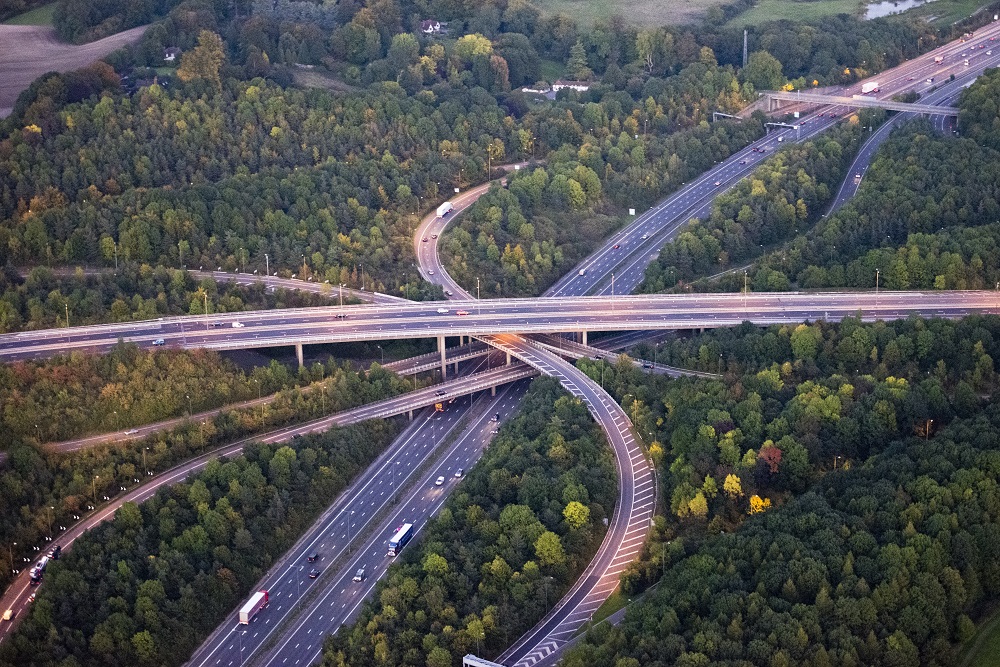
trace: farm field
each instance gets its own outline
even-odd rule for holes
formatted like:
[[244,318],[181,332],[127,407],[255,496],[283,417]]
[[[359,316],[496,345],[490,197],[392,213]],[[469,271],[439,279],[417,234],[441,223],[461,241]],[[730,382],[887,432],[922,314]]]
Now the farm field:
[[138,41],[146,27],[142,26],[84,45],[71,45],[59,41],[53,28],[49,26],[11,25],[0,25],[0,118],[10,115],[17,97],[39,76],[50,71],[68,71],[77,69],[101,58],[124,45]]
[[35,8],[13,17],[2,23],[10,25],[32,25],[51,26],[53,23],[53,19],[56,3],[52,2]]
[[672,24],[677,25],[694,23],[702,19],[706,11],[713,6],[724,4],[725,0],[675,0],[671,2],[660,0],[537,0],[535,4],[546,14],[567,14],[583,26],[591,26],[595,21],[607,18],[616,14],[621,15],[628,23],[645,27]]

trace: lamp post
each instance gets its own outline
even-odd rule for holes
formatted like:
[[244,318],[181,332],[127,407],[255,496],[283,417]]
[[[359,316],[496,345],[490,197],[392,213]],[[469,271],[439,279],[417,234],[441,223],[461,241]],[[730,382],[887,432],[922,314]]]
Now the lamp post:
[[267,253],[264,254],[265,260],[265,274],[269,276],[270,275],[269,268],[269,257]]
[[875,293],[875,307],[876,311],[875,316],[878,320],[878,300],[879,284],[880,270],[878,267],[876,270]]
[[12,542],[8,547],[9,553],[10,563],[12,574],[17,573],[14,565],[13,546],[17,546],[17,542]]
[[66,321],[66,325],[68,329],[70,326],[68,308],[68,301],[63,305],[65,305]]
[[97,501],[96,496],[96,480],[99,479],[99,475],[95,475],[92,481],[94,504],[96,505]]
[[189,416],[194,413],[193,412],[191,399],[189,394],[185,394],[188,402],[189,412],[188,411]]
[[381,364],[384,368],[385,363],[384,360],[384,350],[381,345],[377,345],[377,347],[380,351],[381,355]]
[[339,304],[342,308],[343,304],[343,289],[345,284],[343,283],[339,283],[339,298],[340,302]]
[[148,477],[149,473],[146,460],[146,452],[147,452],[149,448],[148,447],[144,447],[142,451],[144,471],[145,475]]

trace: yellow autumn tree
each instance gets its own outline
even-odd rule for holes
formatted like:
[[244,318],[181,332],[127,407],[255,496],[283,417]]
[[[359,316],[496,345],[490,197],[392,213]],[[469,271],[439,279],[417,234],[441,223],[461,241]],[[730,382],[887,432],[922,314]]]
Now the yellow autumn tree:
[[771,502],[769,498],[762,498],[755,494],[750,497],[750,504],[749,513],[751,515],[763,512],[771,507]]
[[183,54],[177,76],[183,81],[187,82],[196,79],[202,79],[213,83],[217,90],[221,88],[220,70],[225,58],[223,43],[219,35],[211,31],[203,30],[199,34],[197,46]]
[[726,494],[733,500],[743,495],[742,487],[740,478],[735,474],[730,473],[725,477],[723,488]]

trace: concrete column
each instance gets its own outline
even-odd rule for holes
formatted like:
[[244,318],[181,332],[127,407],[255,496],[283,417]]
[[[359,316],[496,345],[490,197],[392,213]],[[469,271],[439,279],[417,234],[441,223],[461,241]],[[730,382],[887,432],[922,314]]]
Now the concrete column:
[[454,373],[457,377],[458,373],[458,369],[459,363],[460,362],[456,361],[454,363]]
[[491,397],[495,397],[496,395],[496,386],[492,386],[494,387],[491,387]]
[[447,376],[446,350],[445,341],[445,336],[438,336],[438,349],[440,354],[441,370],[442,380],[444,380]]
[[295,350],[299,368],[304,368],[304,360],[303,345],[300,343],[295,343]]
[[587,331],[583,331],[581,332],[582,340],[583,341],[581,341],[583,345],[588,345],[588,338]]
[[412,421],[413,419],[413,410],[408,411],[409,421]]
[[511,354],[508,352],[506,352],[506,365],[511,365]]

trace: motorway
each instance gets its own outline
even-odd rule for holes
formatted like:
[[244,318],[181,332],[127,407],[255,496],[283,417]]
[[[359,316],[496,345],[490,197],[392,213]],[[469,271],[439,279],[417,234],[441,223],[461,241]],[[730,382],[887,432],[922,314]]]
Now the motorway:
[[[632,293],[643,280],[646,268],[658,255],[661,248],[670,241],[694,218],[708,217],[713,199],[736,185],[785,142],[804,141],[828,129],[844,116],[845,106],[814,106],[813,110],[795,121],[797,128],[779,127],[731,156],[643,213],[627,226],[609,237],[600,247],[546,291],[546,296],[595,294],[608,295]],[[950,92],[939,98],[934,87],[946,88],[953,92],[979,75],[984,69],[1000,65],[1000,22],[994,22],[976,32],[976,36],[967,43],[952,42],[874,77],[880,84],[879,98],[889,98],[912,90],[921,94],[921,101],[942,104],[952,99]],[[846,95],[861,94],[861,81],[840,90]],[[971,54],[974,48],[977,54],[966,67],[962,53]],[[961,83],[942,85],[952,73]],[[944,60],[940,63],[933,62],[936,56]],[[993,51],[991,56],[984,55],[987,50]]]
[[[237,315],[171,317],[151,322],[86,326],[52,331],[32,331],[0,336],[0,361],[56,356],[72,350],[106,352],[120,339],[148,347],[161,338],[166,346],[226,350],[367,340],[475,336],[508,333],[521,334],[587,331],[678,330],[732,326],[747,320],[762,325],[822,319],[833,320],[860,314],[863,319],[893,319],[915,315],[957,318],[973,313],[997,313],[998,293],[987,291],[952,291],[948,292],[886,291],[879,293],[823,292],[794,292],[750,294],[689,294],[484,300],[409,303],[391,307],[366,305],[241,312]],[[230,322],[240,323],[240,328],[232,328]]]
[[[914,118],[915,114],[904,113],[894,115],[878,128],[873,133],[860,149],[826,214],[829,215],[839,209],[856,194],[867,170],[879,147],[890,136],[892,129],[901,123]],[[981,73],[980,69],[969,70],[956,73],[955,81],[946,80],[937,87],[930,89],[922,95],[921,100],[931,104],[945,105],[954,104],[963,90]],[[945,136],[950,135],[955,126],[953,117],[942,115],[933,115],[931,119],[933,127]],[[983,61],[999,65],[1000,49],[997,55]]]
[[[359,423],[371,419],[381,419],[414,411],[442,401],[446,402],[462,396],[487,390],[536,375],[534,370],[519,363],[481,371],[482,363],[475,368],[476,372],[393,397],[342,411],[307,423],[313,425],[311,432],[322,432],[333,426],[342,426]],[[212,419],[224,411],[251,409],[271,403],[281,395],[277,394],[192,415],[174,418],[126,430],[44,445],[49,452],[69,453],[101,445],[141,439],[162,431],[171,429],[186,423],[197,423]],[[301,390],[308,391],[320,390],[322,384],[314,384]]]
[[[483,398],[469,414],[469,404],[462,401],[437,414],[427,410],[426,421],[416,420],[394,444],[388,455],[357,480],[349,493],[342,493],[336,502],[259,583],[259,588],[269,590],[272,602],[245,627],[238,624],[235,610],[186,663],[192,667],[241,665],[246,659],[269,665],[280,651],[280,665],[312,665],[322,650],[323,638],[357,613],[359,606],[393,561],[385,556],[389,536],[403,522],[411,522],[418,530],[438,508],[459,480],[454,476],[458,469],[470,469],[481,455],[497,427],[493,415],[506,419],[516,406],[527,385],[523,383],[503,389],[495,398]],[[467,416],[472,422],[453,443],[448,437]],[[443,444],[447,448],[429,468],[423,465]],[[350,581],[359,567],[366,569],[363,582]],[[307,577],[313,566],[323,571],[315,581]],[[267,646],[277,630],[283,632],[275,642],[277,652]],[[306,561],[307,554],[318,551],[319,559],[314,565]],[[405,486],[412,475],[422,470],[412,489]],[[440,488],[433,483],[439,475],[447,480]],[[308,595],[315,587],[320,592],[316,597]],[[299,603],[305,599],[309,604],[303,609]]]
[[[393,561],[386,553],[389,538],[403,523],[412,523],[417,535],[431,517],[438,512],[450,494],[461,482],[458,470],[469,471],[481,456],[501,423],[514,413],[529,385],[525,381],[505,389],[491,401],[473,409],[468,424],[448,451],[417,480],[412,491],[391,516],[382,521],[383,529],[374,534],[361,545],[356,556],[338,569],[319,596],[313,600],[303,612],[256,664],[271,667],[312,664],[319,658],[324,637],[355,618],[363,601],[368,597]],[[360,584],[350,581],[359,568],[364,568],[366,578]],[[191,661],[192,667],[207,667],[207,664]],[[443,486],[436,486],[435,479],[444,476]]]
[[[659,303],[657,312],[651,312],[629,299],[591,300],[585,302],[589,309],[581,322],[578,309],[576,318],[568,311],[555,308],[541,300],[527,300],[530,312],[504,310],[500,302],[468,302],[469,315],[430,313],[400,313],[401,307],[386,309],[397,312],[395,316],[380,315],[376,306],[374,317],[370,312],[354,311],[350,316],[361,315],[362,320],[330,322],[330,313],[318,316],[328,318],[324,324],[308,316],[292,324],[300,330],[289,335],[289,321],[297,317],[284,313],[285,321],[268,316],[253,324],[243,319],[254,314],[203,317],[197,322],[191,318],[168,318],[139,326],[138,342],[149,345],[158,336],[180,346],[230,349],[255,346],[263,334],[272,340],[267,345],[318,342],[316,330],[341,325],[337,335],[354,336],[343,339],[419,337],[430,335],[453,335],[479,333],[491,343],[555,375],[572,367],[561,362],[553,366],[547,353],[537,345],[513,334],[528,330],[516,320],[526,316],[525,323],[541,333],[587,329],[623,330],[725,326],[747,319],[764,324],[777,321],[797,321],[822,317],[833,319],[861,312],[866,319],[899,317],[914,313],[933,316],[957,317],[973,312],[997,312],[997,295],[987,292],[952,293],[947,301],[934,298],[945,295],[914,293],[884,293],[878,294],[801,294],[767,295],[771,300],[764,303],[758,295],[724,295],[737,298],[724,303],[703,303],[714,299],[700,295],[701,305],[690,303],[681,305],[698,312],[693,316],[669,312],[670,306]],[[653,220],[669,201],[675,201],[677,205],[671,214],[662,216],[641,241],[654,245],[671,234],[663,218],[681,218],[680,225],[696,214],[698,207],[744,176],[765,155],[757,152],[750,156],[742,151],[698,179],[687,188],[645,214],[647,220]],[[9,359],[52,355],[68,348],[96,349],[119,336],[133,336],[128,331],[84,330],[80,329],[59,331],[63,339],[48,350],[40,343],[45,338],[22,334],[0,337],[0,355]],[[654,255],[637,242],[631,251],[611,255],[598,265],[596,254],[584,262],[585,274],[571,273],[563,289],[557,284],[552,293],[583,294],[593,290],[604,278],[604,292],[613,289],[605,279],[623,263],[614,259],[638,259],[643,268]],[[602,393],[594,393],[589,379],[564,372],[561,378],[566,386],[575,387],[611,435],[616,431],[621,438],[611,438],[622,471],[621,452],[627,455],[630,450],[625,438],[628,434],[627,420],[614,403],[604,406]],[[558,609],[582,612],[581,617],[590,613],[578,603],[602,595],[600,566],[613,566],[622,554],[618,549],[607,550],[603,548],[589,570]],[[518,664],[534,664],[546,660],[545,644],[560,636],[553,632],[577,621],[565,614],[559,620],[558,613],[545,621],[529,639],[514,647],[512,658],[521,660]],[[777,131],[759,143],[773,141],[777,136],[805,138],[825,129],[832,121],[813,116],[802,120],[815,122],[807,129]],[[614,528],[618,523],[636,543],[636,550],[641,547],[645,532],[629,533],[631,522],[623,523],[615,521],[604,545],[621,538]],[[622,271],[617,288],[618,293],[631,290],[638,282]],[[366,330],[363,334],[345,331],[353,325],[363,325]],[[979,39],[997,31],[991,26],[980,31]],[[510,327],[511,334],[493,335],[504,326]],[[210,326],[216,322],[231,329],[222,331]],[[317,334],[325,343],[331,334],[327,331]],[[493,306],[498,310],[483,314],[480,308]],[[921,66],[908,64],[911,72],[920,73]],[[964,48],[950,45],[942,49],[957,52]],[[283,330],[281,335],[265,334],[276,328]],[[477,317],[479,329],[470,329],[470,325]],[[239,321],[244,327],[232,328],[231,321]],[[611,248],[616,242],[616,235],[604,247]],[[555,318],[555,323],[542,324],[544,318]],[[646,487],[646,479],[632,488]],[[381,327],[387,323],[393,331],[384,331]],[[636,226],[642,217],[619,234]],[[608,555],[614,557],[612,562],[601,560]],[[763,306],[771,309],[766,312],[759,310]],[[408,328],[408,335],[398,334]],[[921,57],[929,60],[932,53]],[[594,278],[594,285],[586,286]],[[490,317],[497,321],[487,323]]]
[[[66,553],[76,539],[89,529],[113,517],[124,502],[141,502],[153,496],[160,488],[181,482],[189,475],[200,471],[211,459],[240,455],[246,443],[255,442],[271,443],[286,442],[296,437],[325,432],[336,426],[344,426],[374,419],[384,419],[439,402],[452,404],[445,413],[449,418],[444,422],[430,409],[419,415],[408,432],[416,430],[423,424],[430,424],[429,430],[419,431],[421,439],[440,429],[441,424],[454,422],[452,412],[464,410],[467,403],[455,400],[462,396],[513,383],[538,374],[535,370],[523,364],[514,364],[480,372],[483,362],[479,362],[464,376],[430,387],[241,440],[212,450],[168,470],[115,498],[92,513],[83,517],[80,522],[56,538],[53,544],[59,543]],[[0,598],[0,609],[13,609],[19,617],[26,605],[29,592],[28,570],[44,554],[40,552],[26,564],[19,575]],[[0,643],[16,625],[12,623],[0,624]],[[404,478],[405,468],[396,468],[400,484]],[[360,479],[371,474],[371,468]]]

